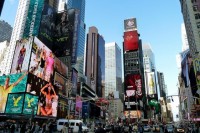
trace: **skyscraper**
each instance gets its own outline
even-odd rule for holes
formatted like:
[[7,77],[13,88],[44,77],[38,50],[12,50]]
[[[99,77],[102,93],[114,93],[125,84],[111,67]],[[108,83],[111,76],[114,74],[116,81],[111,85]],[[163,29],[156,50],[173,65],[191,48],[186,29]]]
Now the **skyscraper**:
[[189,49],[188,39],[187,36],[186,32],[185,25],[183,22],[181,25],[181,32],[182,46],[182,51],[184,51],[188,49]]
[[0,20],[0,42],[2,42],[6,40],[9,42],[10,42],[11,35],[12,33],[12,29],[11,25],[4,21],[5,20]]
[[77,60],[75,64],[73,65],[76,70],[78,71],[79,81],[84,81],[85,83],[85,78],[83,70],[84,68],[84,57],[85,41],[85,25],[84,21],[85,17],[85,0],[68,0],[67,3],[67,7],[68,9],[73,8],[78,9],[80,12],[80,24],[78,26],[78,38],[77,36],[78,40],[78,44],[76,53],[77,55]]
[[0,3],[0,15],[1,17],[1,13],[3,8],[4,2],[6,0],[1,0]]
[[87,83],[96,93],[99,97],[102,97],[102,90],[104,86],[105,78],[105,42],[104,38],[100,35],[99,36],[98,29],[95,27],[90,27],[89,29],[89,33],[87,34],[86,53],[85,70],[85,74],[87,78]]
[[105,96],[108,96],[108,94],[113,92],[116,91],[117,91],[121,92],[122,88],[122,69],[121,54],[121,50],[118,45],[114,42],[110,42],[112,43],[106,43],[105,46]]

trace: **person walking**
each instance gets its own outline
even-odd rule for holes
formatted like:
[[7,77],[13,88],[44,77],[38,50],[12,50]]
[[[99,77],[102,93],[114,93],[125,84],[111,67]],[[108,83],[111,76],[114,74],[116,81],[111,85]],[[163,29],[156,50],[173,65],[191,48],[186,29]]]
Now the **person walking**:
[[82,122],[79,123],[79,128],[78,133],[82,133]]
[[34,133],[38,133],[40,129],[40,125],[39,127],[38,122],[36,122],[35,127]]

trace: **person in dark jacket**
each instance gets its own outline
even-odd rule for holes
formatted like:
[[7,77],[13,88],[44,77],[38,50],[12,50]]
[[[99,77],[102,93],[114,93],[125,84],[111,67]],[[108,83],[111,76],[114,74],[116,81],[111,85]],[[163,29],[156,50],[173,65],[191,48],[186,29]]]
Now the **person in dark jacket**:
[[101,124],[99,124],[97,130],[96,129],[95,133],[106,133],[106,131],[102,128]]

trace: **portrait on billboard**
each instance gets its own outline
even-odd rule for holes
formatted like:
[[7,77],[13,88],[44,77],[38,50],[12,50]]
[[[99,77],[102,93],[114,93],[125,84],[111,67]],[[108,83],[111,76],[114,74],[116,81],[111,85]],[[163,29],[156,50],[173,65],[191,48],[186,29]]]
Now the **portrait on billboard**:
[[32,114],[33,109],[34,107],[34,113],[36,116],[37,111],[38,101],[38,96],[31,94],[26,93],[24,99],[23,114]]
[[57,19],[55,27],[55,41],[52,49],[56,56],[59,57],[70,55],[71,55],[72,43],[73,37],[75,14],[75,9],[71,9],[73,10],[68,10],[61,13],[57,14]]
[[138,50],[139,46],[139,39],[137,31],[126,31],[128,32],[124,32],[124,51],[127,51]]
[[49,82],[53,75],[54,69],[54,56],[51,50],[44,45],[39,39],[35,37],[34,41],[33,46],[31,57],[30,65],[29,68],[29,72],[33,73],[33,74],[38,76],[39,77]]
[[55,71],[61,74],[65,77],[68,77],[68,67],[59,59],[55,57],[54,60],[55,60],[54,67]]
[[29,73],[29,75],[27,87],[27,92],[31,92],[30,93],[35,95],[39,97],[38,102],[38,108],[37,115],[44,116],[51,116],[56,117],[57,115],[58,96],[57,90],[58,90],[56,86],[55,86],[50,82],[48,82],[36,76],[31,73]]
[[48,48],[52,49],[53,44],[54,40],[55,25],[56,15],[56,10],[55,12],[54,8],[47,4],[45,4],[44,7],[42,14],[42,17],[40,25],[40,31],[38,37]]
[[58,90],[58,94],[61,95],[67,96],[67,94],[68,92],[66,87],[67,83],[67,79],[63,77],[63,76],[56,72],[54,78],[54,85],[57,86]]
[[14,74],[10,75],[0,76],[0,113],[4,113],[5,109],[5,106],[7,101],[7,97],[9,93],[21,92],[25,92],[26,88],[27,78],[27,73],[21,73],[17,74]]
[[15,51],[14,54],[12,64],[11,72],[12,74],[24,72],[28,71],[28,68],[30,57],[32,46],[33,39],[31,36],[30,38],[18,40],[16,43]]
[[7,101],[5,113],[10,113],[14,114],[13,113],[17,114],[21,114],[22,112],[23,105],[24,99],[24,93],[9,93],[8,95],[8,99]]

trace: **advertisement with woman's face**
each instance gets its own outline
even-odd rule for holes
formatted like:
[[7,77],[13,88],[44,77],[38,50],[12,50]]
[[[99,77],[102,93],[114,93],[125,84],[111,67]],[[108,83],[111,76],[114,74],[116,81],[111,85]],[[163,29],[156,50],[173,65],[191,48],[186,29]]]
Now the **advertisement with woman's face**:
[[29,92],[36,95],[37,96],[39,96],[38,104],[38,108],[37,115],[44,116],[51,116],[56,117],[57,115],[58,98],[57,91],[58,89],[50,82],[48,82],[36,76],[31,73],[29,75],[27,87],[27,92]]
[[54,56],[51,50],[44,45],[36,36],[34,39],[33,47],[32,51],[30,64],[29,68],[29,72],[34,73],[32,74],[36,75],[41,78],[49,82],[53,75],[54,67]]
[[16,43],[16,46],[13,58],[12,64],[11,73],[18,73],[25,72],[29,69],[28,68],[30,57],[32,47],[33,37],[30,37],[30,38],[18,40]]

